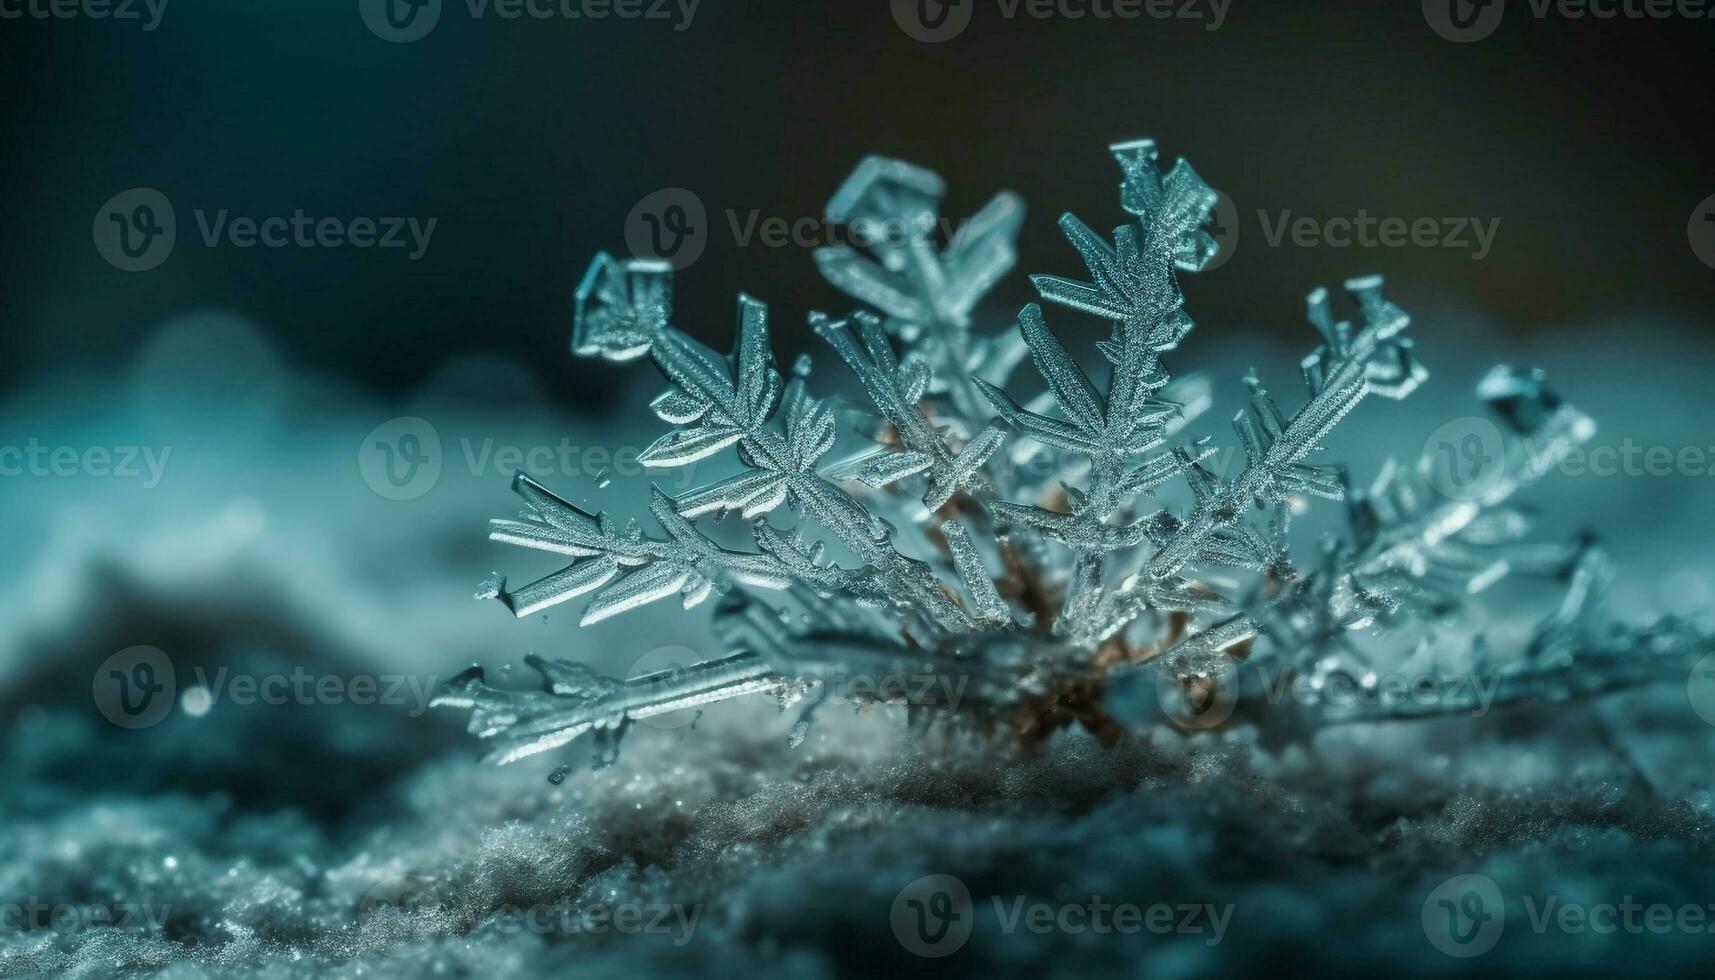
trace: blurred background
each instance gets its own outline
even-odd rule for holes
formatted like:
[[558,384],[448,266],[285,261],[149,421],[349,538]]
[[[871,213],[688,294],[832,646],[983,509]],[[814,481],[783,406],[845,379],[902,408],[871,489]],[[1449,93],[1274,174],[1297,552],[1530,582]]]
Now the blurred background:
[[[102,717],[101,664],[136,645],[166,651],[183,692],[202,671],[384,673],[427,686],[475,660],[497,670],[531,652],[588,660],[613,673],[711,654],[700,614],[649,613],[578,630],[573,609],[517,623],[499,604],[470,598],[491,572],[527,580],[552,568],[484,540],[484,521],[516,510],[506,483],[522,467],[577,502],[640,517],[646,480],[624,461],[660,433],[641,406],[657,389],[651,369],[570,358],[572,294],[592,256],[675,234],[677,326],[724,350],[740,289],[770,302],[778,357],[814,349],[805,315],[854,305],[817,275],[811,248],[843,240],[820,217],[830,194],[866,154],[897,156],[941,173],[955,224],[1004,188],[1027,202],[1018,266],[982,308],[982,330],[1001,331],[1031,294],[1024,272],[1083,273],[1054,223],[1067,210],[1104,231],[1122,222],[1108,143],[1147,136],[1225,193],[1224,261],[1184,285],[1197,329],[1170,362],[1213,379],[1217,438],[1252,365],[1294,406],[1306,291],[1366,273],[1386,274],[1391,298],[1409,311],[1432,384],[1404,405],[1366,405],[1328,447],[1364,479],[1388,454],[1411,458],[1448,421],[1481,413],[1471,389],[1495,361],[1546,368],[1556,389],[1603,425],[1597,445],[1706,452],[1707,464],[1558,480],[1538,494],[1550,536],[1594,527],[1611,544],[1639,612],[1692,612],[1715,605],[1715,438],[1705,421],[1715,360],[1715,24],[1678,19],[1539,16],[1523,1],[1461,33],[1426,3],[1173,2],[1174,16],[1102,17],[1112,4],[1070,2],[1043,18],[1000,1],[674,0],[638,17],[567,17],[560,2],[336,0],[305,5],[135,0],[130,19],[41,4],[5,6],[0,179],[7,191],[0,324],[0,722],[16,727],[0,762],[9,790],[0,814],[51,828],[91,798],[212,793],[238,814],[303,811],[329,852],[426,759],[473,754],[461,722],[405,696],[382,713],[183,702],[145,738]],[[1366,218],[1430,224],[1424,241],[1351,240]],[[1051,322],[1088,352],[1092,324],[1066,312]],[[817,383],[837,390],[844,374],[820,357]],[[557,761],[520,766],[534,787]]]
[[[1715,128],[1708,25],[1677,20],[1536,19],[1521,1],[1490,37],[1458,44],[1436,35],[1417,4],[1231,3],[1217,31],[1209,4],[1191,3],[1202,19],[1005,18],[998,0],[980,0],[957,37],[924,44],[902,30],[886,3],[700,2],[690,20],[502,19],[499,3],[474,20],[465,0],[451,0],[421,40],[391,44],[366,28],[354,1],[279,5],[170,0],[153,31],[132,20],[8,20],[7,123],[0,173],[10,191],[1,379],[13,392],[56,370],[120,369],[140,356],[163,321],[196,309],[228,310],[257,322],[282,364],[344,378],[371,392],[412,391],[458,355],[489,354],[523,365],[556,403],[599,408],[613,381],[563,358],[569,292],[593,252],[622,250],[632,207],[662,187],[695,191],[712,217],[706,249],[677,285],[684,329],[724,338],[738,288],[774,303],[783,344],[801,344],[803,313],[846,303],[814,275],[804,248],[739,245],[726,215],[813,218],[857,160],[874,152],[922,163],[949,178],[948,215],[967,215],[1000,188],[1017,190],[1032,208],[1021,236],[1022,270],[1064,270],[1073,259],[1053,224],[1068,209],[1102,229],[1117,221],[1108,143],[1149,136],[1233,198],[1243,218],[1240,247],[1225,268],[1188,285],[1192,310],[1210,328],[1295,328],[1304,291],[1360,272],[1384,272],[1410,309],[1460,304],[1483,310],[1508,333],[1548,333],[1567,321],[1646,310],[1687,315],[1709,310],[1715,278],[1687,247],[1686,224],[1711,187]],[[1265,248],[1256,209],[1324,219],[1342,215],[1501,219],[1491,252],[1478,262],[1461,248]],[[204,246],[191,210],[263,218],[303,210],[311,219],[401,216],[438,220],[427,249]],[[91,220],[111,196],[138,186],[158,189],[178,209],[179,247],[147,276],[116,270],[91,247]],[[1010,310],[1028,298],[1028,284],[1014,276],[997,299]]]

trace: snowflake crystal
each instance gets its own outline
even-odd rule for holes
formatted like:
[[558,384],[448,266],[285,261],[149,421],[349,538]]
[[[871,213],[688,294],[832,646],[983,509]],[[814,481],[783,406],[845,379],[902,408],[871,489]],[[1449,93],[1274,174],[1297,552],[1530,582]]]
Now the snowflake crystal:
[[[1191,729],[1245,723],[1286,735],[1349,722],[1452,713],[1471,707],[1465,684],[1429,700],[1381,684],[1382,674],[1486,678],[1498,703],[1588,695],[1663,678],[1711,639],[1683,622],[1618,627],[1600,615],[1608,562],[1595,543],[1531,544],[1529,515],[1511,500],[1595,431],[1592,421],[1553,395],[1539,374],[1497,368],[1478,392],[1512,430],[1499,477],[1475,499],[1449,499],[1426,481],[1427,460],[1387,465],[1367,490],[1352,490],[1345,470],[1315,459],[1328,432],[1370,395],[1402,400],[1427,379],[1405,332],[1410,322],[1373,276],[1346,283],[1357,316],[1341,320],[1326,289],[1310,293],[1307,318],[1321,341],[1301,362],[1308,396],[1290,416],[1252,375],[1249,403],[1233,420],[1244,466],[1228,480],[1206,466],[1216,448],[1175,438],[1209,401],[1206,381],[1170,378],[1162,359],[1192,328],[1177,276],[1206,268],[1219,248],[1205,228],[1218,197],[1184,160],[1163,171],[1150,140],[1112,146],[1122,172],[1120,206],[1134,218],[1106,239],[1070,214],[1059,225],[1084,262],[1086,279],[1032,276],[1040,301],[1109,321],[1110,333],[1095,345],[1106,379],[1093,378],[1050,327],[1041,303],[1025,305],[1014,327],[989,336],[971,328],[978,301],[1012,267],[1023,204],[1003,193],[943,243],[934,232],[944,183],[936,174],[898,160],[866,159],[827,205],[832,222],[884,222],[909,234],[817,251],[818,268],[835,287],[880,312],[811,316],[811,328],[858,379],[870,405],[849,409],[810,395],[806,356],[784,378],[770,348],[767,306],[742,294],[731,353],[715,353],[672,325],[671,268],[659,262],[597,256],[577,292],[573,353],[622,361],[649,355],[669,386],[650,406],[672,428],[640,456],[645,467],[682,467],[735,448],[742,471],[674,498],[656,488],[648,508],[659,531],[579,508],[522,473],[513,482],[528,511],[491,524],[491,539],[571,558],[567,567],[514,590],[503,581],[486,589],[521,618],[588,594],[584,625],[675,596],[688,609],[718,596],[713,627],[730,652],[714,660],[627,679],[606,678],[575,662],[531,657],[542,691],[499,691],[475,667],[448,683],[435,703],[472,710],[471,732],[498,741],[489,758],[506,763],[595,733],[606,763],[631,721],[762,691],[808,705],[791,738],[801,741],[812,710],[829,697],[863,703],[886,695],[841,685],[850,676],[958,678],[960,705],[909,702],[912,721],[1008,732],[1029,743],[1076,725],[1109,743],[1162,716]],[[1509,573],[1564,578],[1567,596],[1522,652],[1497,659],[1479,634],[1465,649],[1438,634],[1483,588]],[[1346,502],[1346,534],[1329,536],[1302,562],[1291,555],[1290,519],[1311,498]],[[1264,698],[1267,671],[1318,687],[1342,680],[1357,697],[1304,703]],[[735,514],[750,522],[754,550],[723,547],[698,523]],[[1046,390],[1020,404],[1009,376],[1028,357]],[[835,453],[842,423],[866,444],[852,454]],[[1184,508],[1163,504],[1170,482],[1189,490]]]

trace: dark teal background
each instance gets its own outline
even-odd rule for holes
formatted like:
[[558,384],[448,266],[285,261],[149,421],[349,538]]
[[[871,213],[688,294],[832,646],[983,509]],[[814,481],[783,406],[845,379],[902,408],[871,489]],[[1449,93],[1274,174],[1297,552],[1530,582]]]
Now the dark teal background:
[[[947,44],[921,45],[898,29],[885,1],[703,0],[687,32],[658,21],[471,20],[462,0],[449,0],[437,29],[416,44],[385,44],[364,27],[353,0],[286,3],[171,0],[158,30],[112,21],[3,20],[6,135],[0,154],[6,205],[0,382],[10,387],[47,369],[127,364],[164,319],[203,308],[234,312],[259,323],[292,363],[391,391],[412,388],[451,354],[490,351],[524,359],[554,396],[574,402],[605,398],[609,376],[564,359],[570,292],[593,251],[623,248],[622,223],[634,202],[660,187],[690,187],[716,216],[728,209],[792,218],[814,214],[861,155],[880,151],[924,163],[949,176],[952,213],[966,213],[1005,186],[1030,203],[1020,271],[1076,271],[1051,222],[1070,209],[1102,228],[1118,222],[1107,142],[1150,135],[1236,199],[1252,238],[1220,272],[1188,284],[1191,306],[1202,325],[1296,327],[1304,290],[1368,271],[1386,272],[1405,306],[1483,308],[1504,331],[1543,332],[1573,317],[1709,311],[1715,277],[1686,247],[1685,220],[1715,186],[1714,22],[1533,19],[1520,0],[1493,38],[1454,45],[1431,33],[1416,3],[1235,2],[1219,32],[1199,22],[1002,19],[986,0],[966,33]],[[741,248],[717,234],[701,262],[679,278],[680,325],[711,340],[727,336],[733,293],[742,288],[773,302],[785,345],[801,346],[803,312],[848,304],[818,279],[802,249]],[[191,248],[193,206],[244,214],[411,215],[440,219],[423,260],[381,250]],[[1493,254],[1479,263],[1454,250],[1257,248],[1255,208],[1315,215],[1485,216],[1503,221]],[[93,251],[89,224],[104,200],[134,185],[163,190],[179,207],[180,247],[163,267],[138,275],[114,270]],[[1022,276],[997,291],[1002,316],[1030,297]]]

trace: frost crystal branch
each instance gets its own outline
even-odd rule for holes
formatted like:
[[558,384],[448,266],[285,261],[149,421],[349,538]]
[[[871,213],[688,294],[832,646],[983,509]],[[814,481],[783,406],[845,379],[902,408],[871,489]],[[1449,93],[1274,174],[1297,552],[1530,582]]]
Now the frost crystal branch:
[[[1028,742],[1077,724],[1109,743],[1161,714],[1189,728],[1252,721],[1276,733],[1304,733],[1318,726],[1459,710],[1457,698],[1428,706],[1378,689],[1381,668],[1483,672],[1503,702],[1592,694],[1665,676],[1669,665],[1710,647],[1710,637],[1671,621],[1645,631],[1609,624],[1599,615],[1608,562],[1595,543],[1529,544],[1529,516],[1511,500],[1595,431],[1592,421],[1552,395],[1540,375],[1498,368],[1478,389],[1513,430],[1499,478],[1473,499],[1452,499],[1427,485],[1422,467],[1389,463],[1367,491],[1352,492],[1346,472],[1318,458],[1324,438],[1370,395],[1402,400],[1427,379],[1405,334],[1410,317],[1386,300],[1379,277],[1346,283],[1357,316],[1339,320],[1327,290],[1311,292],[1307,316],[1320,342],[1302,360],[1307,396],[1288,414],[1252,374],[1247,406],[1232,419],[1244,466],[1230,478],[1209,468],[1215,447],[1176,438],[1211,399],[1202,378],[1172,379],[1163,360],[1192,328],[1177,277],[1206,268],[1219,247],[1205,229],[1217,196],[1184,160],[1163,170],[1149,140],[1114,145],[1127,221],[1105,238],[1070,214],[1059,225],[1084,264],[1085,278],[1031,277],[1040,300],[1108,323],[1089,359],[1068,350],[1038,302],[1023,307],[1013,328],[990,334],[973,329],[981,300],[1012,266],[1023,204],[1003,193],[950,235],[937,234],[942,179],[900,160],[865,159],[827,205],[830,221],[905,231],[816,253],[828,281],[877,312],[811,316],[811,328],[854,376],[870,405],[851,409],[811,396],[807,356],[783,378],[770,345],[766,305],[741,294],[732,350],[719,355],[674,326],[670,268],[659,262],[597,256],[577,291],[573,353],[624,362],[648,355],[668,385],[650,406],[670,428],[639,457],[647,468],[680,468],[733,449],[740,472],[673,498],[656,488],[648,506],[654,527],[577,507],[521,473],[513,486],[528,508],[519,519],[492,521],[491,539],[570,558],[567,566],[525,586],[488,588],[520,618],[586,595],[584,625],[676,596],[687,610],[719,595],[713,627],[730,652],[707,662],[620,681],[571,661],[530,658],[544,685],[536,693],[493,689],[475,667],[446,685],[436,703],[472,710],[471,732],[498,742],[490,757],[504,763],[595,733],[605,763],[632,720],[762,691],[806,706],[794,744],[823,700],[881,701],[886,693],[839,690],[842,676],[934,676],[960,680],[960,709],[906,699],[913,722],[1007,731]],[[1462,652],[1438,635],[1484,587],[1513,572],[1567,579],[1566,599],[1514,657],[1495,658],[1480,635]],[[1333,709],[1263,703],[1268,669],[1275,679],[1344,680],[1369,695]],[[1312,498],[1345,502],[1346,532],[1316,543],[1307,562],[1294,561],[1290,520]],[[736,514],[750,524],[751,549],[716,542],[705,522]],[[1045,390],[1020,402],[1010,375],[1028,357]],[[836,453],[842,423],[862,445]],[[1408,655],[1393,652],[1414,629],[1421,634]]]

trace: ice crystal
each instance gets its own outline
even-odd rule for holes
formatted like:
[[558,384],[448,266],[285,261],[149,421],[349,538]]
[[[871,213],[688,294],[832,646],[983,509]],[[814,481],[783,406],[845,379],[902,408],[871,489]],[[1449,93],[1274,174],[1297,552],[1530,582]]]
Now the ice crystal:
[[[1268,731],[1297,735],[1330,724],[1457,711],[1469,705],[1456,693],[1428,700],[1380,683],[1384,673],[1487,679],[1496,700],[1562,699],[1652,680],[1710,642],[1689,625],[1613,626],[1600,615],[1608,562],[1593,540],[1548,545],[1526,541],[1531,519],[1512,499],[1595,431],[1590,419],[1556,398],[1540,374],[1497,368],[1478,391],[1512,431],[1499,476],[1468,499],[1432,488],[1423,459],[1389,464],[1366,490],[1319,456],[1323,439],[1367,397],[1405,398],[1428,378],[1405,334],[1410,321],[1373,276],[1346,283],[1356,316],[1341,320],[1326,289],[1309,294],[1308,319],[1320,341],[1302,360],[1307,396],[1288,414],[1252,373],[1247,406],[1232,420],[1244,466],[1230,478],[1209,468],[1214,446],[1176,438],[1209,401],[1205,381],[1171,378],[1162,359],[1192,330],[1178,276],[1206,268],[1219,246],[1205,229],[1218,196],[1183,159],[1163,170],[1149,140],[1110,148],[1121,169],[1120,206],[1134,218],[1105,238],[1070,214],[1059,225],[1085,265],[1085,279],[1032,276],[1040,302],[1023,307],[1013,328],[990,335],[972,329],[978,302],[1012,266],[1023,204],[1002,193],[945,242],[934,231],[944,183],[934,173],[893,159],[865,159],[826,207],[836,223],[884,222],[909,234],[816,253],[828,281],[878,312],[811,316],[811,328],[856,377],[870,404],[859,410],[812,396],[806,356],[784,377],[770,347],[767,306],[741,294],[733,349],[722,356],[674,326],[669,266],[598,255],[577,291],[573,353],[623,361],[648,355],[669,385],[650,405],[671,428],[640,456],[645,467],[684,467],[734,448],[743,469],[674,498],[656,488],[648,507],[658,530],[578,507],[521,473],[513,485],[529,509],[518,519],[492,521],[491,538],[572,559],[565,568],[522,587],[485,586],[520,618],[588,594],[584,625],[675,596],[688,609],[718,596],[714,627],[730,652],[705,663],[619,680],[566,660],[529,659],[544,681],[539,693],[496,690],[473,667],[442,690],[437,703],[472,709],[471,732],[498,742],[490,757],[504,763],[595,733],[604,764],[632,721],[761,691],[807,705],[790,738],[797,745],[823,699],[877,700],[884,694],[839,687],[851,675],[958,678],[959,705],[908,697],[914,722],[1008,731],[1029,742],[1078,724],[1109,744],[1160,713],[1188,728],[1253,722]],[[1567,596],[1524,649],[1500,658],[1481,634],[1463,644],[1442,636],[1478,592],[1510,572],[1564,578]],[[1095,350],[1106,377],[1095,378],[1052,330],[1043,303],[1108,321]],[[1310,498],[1346,502],[1346,530],[1294,556],[1289,522]],[[1358,697],[1296,704],[1263,697],[1272,679],[1346,684]],[[699,521],[735,514],[750,522],[754,549],[719,544]],[[1011,374],[1027,357],[1046,390],[1020,403]],[[842,420],[866,445],[836,454]],[[1167,503],[1175,480],[1189,493],[1184,507]]]

